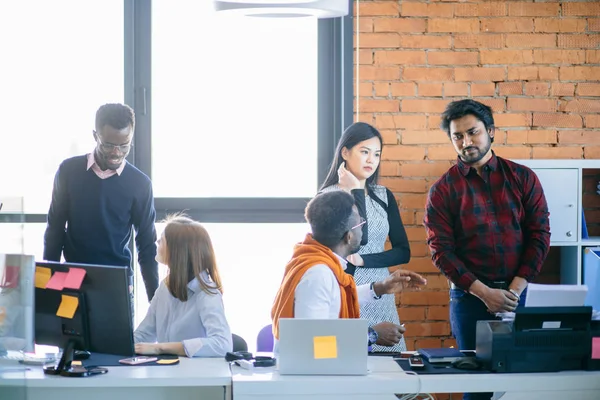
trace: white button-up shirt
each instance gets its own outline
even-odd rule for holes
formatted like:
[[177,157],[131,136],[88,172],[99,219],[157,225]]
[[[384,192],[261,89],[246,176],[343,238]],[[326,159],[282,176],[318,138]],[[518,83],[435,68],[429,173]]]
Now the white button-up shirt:
[[[182,342],[187,357],[222,357],[233,348],[231,331],[225,316],[224,307],[221,293],[209,294],[202,289],[198,281],[194,279],[188,285],[188,300],[183,302],[171,295],[163,280],[160,284],[151,302],[149,310],[146,316],[134,333],[134,339],[136,343],[143,342],[155,343]],[[202,277],[210,281],[207,274],[203,273]]]

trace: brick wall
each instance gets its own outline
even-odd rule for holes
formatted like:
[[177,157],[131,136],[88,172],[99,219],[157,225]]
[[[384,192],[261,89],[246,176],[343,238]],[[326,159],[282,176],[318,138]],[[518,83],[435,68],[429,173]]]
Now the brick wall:
[[[600,158],[600,5],[600,1],[433,1],[375,1],[361,0],[353,15],[359,15],[355,42],[359,58],[355,91],[358,95],[355,107],[359,120],[374,124],[382,132],[385,143],[382,165],[382,182],[396,194],[411,246],[413,256],[407,268],[427,275],[430,283],[425,293],[406,293],[398,296],[399,312],[407,327],[407,343],[409,347],[453,345],[449,328],[447,282],[432,265],[425,241],[425,231],[422,225],[423,211],[428,188],[454,162],[456,155],[445,133],[439,130],[440,115],[448,101],[471,97],[490,105],[494,110],[498,129],[493,147],[499,155],[512,159],[547,158]],[[594,194],[596,179],[592,176],[585,179],[590,211],[586,215],[593,231],[600,233],[600,197]],[[546,270],[555,272],[559,269],[553,264]]]

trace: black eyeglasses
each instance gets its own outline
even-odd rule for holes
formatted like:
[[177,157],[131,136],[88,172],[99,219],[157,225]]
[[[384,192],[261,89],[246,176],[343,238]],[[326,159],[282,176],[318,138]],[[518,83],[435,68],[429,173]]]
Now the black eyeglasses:
[[131,142],[125,144],[119,145],[104,143],[99,139],[97,139],[97,140],[101,147],[103,151],[110,152],[117,148],[120,152],[125,153],[129,151],[133,145],[133,143]]

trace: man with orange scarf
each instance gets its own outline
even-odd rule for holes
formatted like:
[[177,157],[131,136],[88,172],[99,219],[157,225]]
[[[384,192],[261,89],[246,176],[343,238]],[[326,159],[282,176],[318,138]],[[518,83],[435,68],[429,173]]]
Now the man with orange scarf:
[[[275,299],[271,313],[274,337],[279,340],[279,318],[329,319],[342,318],[359,318],[359,304],[378,299],[384,294],[391,294],[406,289],[418,289],[427,282],[422,276],[410,271],[398,270],[388,276],[385,280],[357,287],[353,277],[345,272],[347,264],[346,258],[358,250],[362,236],[361,227],[365,222],[358,213],[353,196],[343,190],[321,193],[311,200],[306,207],[305,216],[311,227],[312,234],[307,234],[305,240],[295,246],[293,256],[285,268],[284,277]],[[369,328],[369,342],[389,346],[397,344],[405,330],[405,328],[388,322],[383,322]]]

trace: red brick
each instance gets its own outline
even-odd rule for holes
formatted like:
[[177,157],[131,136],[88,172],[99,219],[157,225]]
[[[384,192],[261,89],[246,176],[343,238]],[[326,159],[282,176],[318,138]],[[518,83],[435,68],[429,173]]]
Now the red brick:
[[[389,100],[361,99],[359,103],[360,108],[360,112],[395,112],[399,111],[399,101],[395,100]],[[354,110],[357,110],[356,106]]]
[[[425,162],[421,163],[403,163],[400,167],[401,176],[435,177],[438,177],[445,173],[451,167],[451,163],[447,162]],[[449,141],[449,139],[446,135],[446,139],[448,142],[448,146],[452,147]]]
[[[425,257],[429,255],[429,247],[425,244],[427,243],[419,242],[412,242],[410,243],[411,255],[413,257]],[[407,224],[404,219],[402,221],[406,224]],[[414,221],[414,216],[413,219]]]
[[494,142],[497,145],[501,145],[506,143],[506,131],[500,129],[496,129],[495,131]]
[[380,132],[382,136],[384,146],[385,145],[394,145],[399,143],[397,130],[392,129],[390,130],[381,130]]
[[470,82],[477,81],[491,81],[496,82],[505,80],[506,73],[504,68],[494,67],[484,68],[486,67],[469,67],[465,68],[455,68],[455,81],[466,81]]
[[405,67],[403,71],[403,80],[420,81],[425,81],[429,82],[436,81],[445,81],[452,80],[453,72],[453,68],[433,68],[411,67]]
[[541,49],[533,49],[533,57],[534,63],[541,64],[580,64],[585,63],[585,50],[563,50]]
[[579,159],[583,158],[583,154],[582,147],[571,147],[562,146],[558,147],[533,147],[533,159]]
[[385,80],[389,81],[393,80],[400,80],[400,67],[385,67],[365,66],[361,66],[358,70],[359,76],[360,81]]
[[429,115],[428,118],[428,123],[427,127],[430,129],[439,129],[441,124],[441,115]]
[[442,97],[442,83],[418,83],[418,96],[423,97]]
[[392,192],[411,193],[426,193],[427,187],[427,182],[423,179],[413,179],[391,178],[381,178],[381,184],[389,188]]
[[[418,350],[416,349],[433,348],[441,348],[442,346],[442,340],[439,338],[428,338],[426,339],[417,339],[415,342],[414,346],[412,347],[413,351]],[[438,394],[436,392],[435,399],[437,400],[441,400]],[[400,311],[400,315],[402,315],[402,311]]]
[[597,115],[593,114],[591,115],[587,115],[584,117],[585,121],[585,127],[588,128],[600,128],[600,115]]
[[595,16],[600,15],[600,4],[596,1],[591,2],[584,2],[576,3],[564,2],[562,6],[562,11],[563,15],[568,16]]
[[508,5],[508,16],[558,16],[560,11],[560,3],[536,3],[514,2],[509,2]]
[[[587,159],[596,159],[594,160],[600,159],[600,147],[594,146],[585,146],[584,149],[584,158]],[[596,194],[593,194],[594,198],[598,198]]]
[[442,146],[431,146],[428,148],[427,157],[430,160],[451,160],[456,159],[456,153],[454,149],[451,145],[446,145]]
[[355,112],[354,115],[355,121],[360,122],[364,122],[370,124],[374,123],[373,122],[373,114],[371,113],[367,113],[363,111],[358,111],[360,112]]
[[[424,216],[424,211],[417,211],[415,217],[416,223],[422,226],[424,226],[423,222]],[[428,255],[430,255],[429,252]],[[437,271],[438,273],[440,272],[438,271]]]
[[400,165],[398,162],[386,161],[382,161],[380,165],[380,176],[384,177],[385,176],[398,176],[399,174],[400,169]]
[[415,112],[426,113],[428,112],[439,113],[443,112],[445,108],[449,101],[445,100],[431,99],[404,99],[401,103],[401,112]]
[[556,47],[556,34],[545,34],[538,33],[534,34],[506,34],[506,46],[509,48],[547,48]]
[[487,18],[481,20],[481,32],[506,32],[510,33],[519,32],[534,32],[534,24],[532,18]]
[[496,154],[504,158],[511,159],[529,159],[531,156],[531,148],[522,146],[494,146],[494,150]]
[[564,18],[560,19],[556,18],[535,18],[535,32],[558,32],[562,33],[567,32],[585,32],[586,28],[586,20],[577,18]]
[[600,18],[593,18],[588,19],[588,31],[593,32],[600,32]]
[[406,16],[437,17],[452,17],[454,14],[454,4],[429,4],[413,2],[407,2],[403,1],[401,9],[401,15]]
[[408,48],[420,48],[424,49],[447,48],[451,48],[451,37],[448,35],[443,36],[421,35],[399,35],[401,47]]
[[374,32],[395,32],[412,33],[425,32],[427,28],[427,22],[425,19],[405,18],[378,18],[374,20]]
[[532,118],[530,113],[506,113],[504,114],[498,114],[494,116],[495,123],[497,127],[528,127],[532,125]]
[[427,125],[426,120],[426,116],[424,115],[397,114],[393,116],[395,126],[399,129],[404,129],[421,130],[425,129]]
[[543,99],[521,98],[508,98],[508,110],[513,111],[534,111],[549,112],[553,112],[557,110],[557,104],[556,100],[552,99]]
[[[400,204],[402,208],[407,209],[423,209],[426,203],[426,194],[400,194]],[[412,239],[409,235],[409,241],[410,240],[424,240],[425,236],[426,238],[424,228],[420,227],[412,227],[406,228],[408,236],[412,231]]]
[[374,2],[362,2],[358,3],[360,6],[358,12],[361,17],[366,16],[398,16],[400,10],[399,6],[396,2],[384,1],[378,1]]
[[447,143],[448,138],[445,132],[437,130],[438,131],[403,131],[401,135],[402,140],[402,144],[432,144]]
[[[432,321],[447,321],[449,318],[449,308],[446,306],[430,306],[427,311],[427,320]],[[444,278],[446,287],[448,290],[448,282]],[[428,287],[429,285],[429,279],[428,281]]]
[[[360,48],[396,48],[400,47],[400,36],[396,34],[392,33],[364,33],[360,35]],[[356,46],[356,37],[355,39],[355,48]]]
[[557,143],[557,132],[554,130],[512,130],[507,132],[507,137],[506,144],[553,144]]
[[[446,277],[440,273],[436,274],[428,275],[426,276],[427,282],[427,290],[443,290],[448,291],[450,287],[449,288],[449,283]],[[447,319],[447,313],[446,316]]]
[[533,113],[533,126],[548,127],[577,128],[581,128],[583,125],[582,117],[580,115],[557,113]]
[[[424,323],[405,323],[406,333],[410,333],[416,337],[433,336],[446,336],[450,334],[450,327],[448,322],[440,322]],[[447,292],[445,296],[448,296]]]
[[476,100],[482,103],[491,107],[494,113],[497,113],[505,111],[506,107],[506,100],[503,98],[492,98],[494,99],[486,98],[478,98]]
[[526,82],[525,85],[525,94],[529,96],[548,96],[549,92],[549,83],[545,82]]
[[503,48],[504,44],[503,35],[499,34],[473,34],[471,35],[454,35],[454,48],[474,48],[476,49],[485,48],[491,49],[492,48]]
[[[374,28],[374,23],[373,18],[371,18],[361,17],[358,21],[358,31],[362,33],[363,32],[373,32]],[[356,24],[354,27],[354,31],[356,34],[357,27],[356,29]]]
[[582,48],[597,49],[600,45],[600,34],[558,34],[558,47],[563,48]]
[[[449,296],[449,291],[424,291],[422,292],[403,292],[400,297],[401,305],[444,305],[448,304]],[[431,259],[427,261],[431,263]]]
[[389,51],[375,51],[375,64],[388,65],[392,64],[395,65],[422,65],[426,64],[426,51],[407,51],[391,50]]
[[416,95],[416,85],[411,82],[392,82],[391,85],[391,95],[394,97],[402,97],[407,96],[411,97]]
[[538,79],[541,80],[548,80],[552,81],[554,80],[558,80],[559,75],[559,71],[558,67],[551,67],[542,66],[538,67]]
[[496,85],[493,83],[472,83],[471,86],[471,96],[493,96],[495,93]]
[[586,63],[593,64],[600,64],[600,50],[586,50]]
[[592,130],[586,131],[568,130],[563,131],[559,131],[559,143],[563,144],[580,144],[584,145],[589,144],[600,144],[600,136],[599,132]]
[[[414,216],[415,212],[412,210],[408,211],[400,211],[400,216],[405,226],[414,225]],[[411,246],[411,255],[412,253],[412,246],[413,244],[417,245],[420,243],[414,242],[410,244]]]
[[471,17],[494,16],[502,16],[506,15],[506,5],[502,2],[487,2],[489,3],[469,4],[456,4],[454,10],[455,16],[464,17]]
[[[390,94],[390,83],[388,82],[376,82],[372,84],[373,88],[372,89],[377,97],[388,97]],[[363,87],[361,83],[361,92],[360,92],[362,96],[366,96],[363,91]]]
[[559,110],[563,112],[567,112],[584,113],[584,114],[591,113],[600,113],[600,100],[588,99],[577,99],[573,100],[563,100],[559,106]]
[[[372,65],[373,63],[373,51],[369,49],[365,50],[359,50],[358,55],[358,61],[359,65]],[[356,51],[355,49],[354,56],[354,60],[356,60]]]
[[445,97],[460,96],[467,96],[468,94],[468,84],[466,83],[444,83],[444,95]]
[[523,94],[523,83],[521,82],[502,82],[497,84],[498,86],[499,95],[501,96],[512,95],[519,95]]
[[433,65],[477,65],[479,56],[477,52],[466,52],[444,51],[437,52],[428,52],[427,58],[428,64]]
[[508,67],[508,80],[535,80],[539,79],[539,67],[535,66],[528,66],[526,67]]
[[[374,87],[373,83],[369,82],[363,82],[359,83],[358,91],[356,87],[356,82],[354,82],[354,91],[355,95],[359,95],[361,97],[372,97],[374,94],[379,97],[384,96],[388,96],[388,91],[390,90],[386,90],[384,94],[383,91],[374,91]],[[385,89],[390,89],[389,88],[389,84],[387,84]],[[386,84],[376,84],[380,86]]]
[[433,33],[447,33],[464,32],[468,33],[473,32],[479,32],[479,19],[475,18],[466,18],[456,19],[452,18],[446,19],[442,19],[430,18],[428,22],[428,32]]
[[[453,338],[447,338],[443,339],[443,347],[448,348],[457,348],[458,346],[456,340]],[[463,398],[461,397],[457,396],[459,397],[454,397],[449,400],[459,400]],[[435,399],[438,400],[442,400],[440,399]]]
[[414,147],[416,146],[409,146],[398,145],[386,147],[385,151],[382,152],[382,160],[423,160],[425,157],[425,153],[424,148]]
[[411,321],[416,321],[421,322],[425,320],[425,316],[426,308],[424,307],[403,307],[398,310],[402,322]]
[[502,65],[511,64],[531,64],[533,61],[533,50],[481,50],[481,63],[489,65],[490,64],[498,64]]
[[551,95],[554,96],[573,96],[574,94],[575,88],[575,84],[571,83],[561,83],[555,82],[553,83],[552,84],[551,91]]
[[575,80],[580,81],[597,81],[600,76],[600,67],[586,66],[577,66],[573,67],[560,67],[559,71],[560,81],[571,81]]

